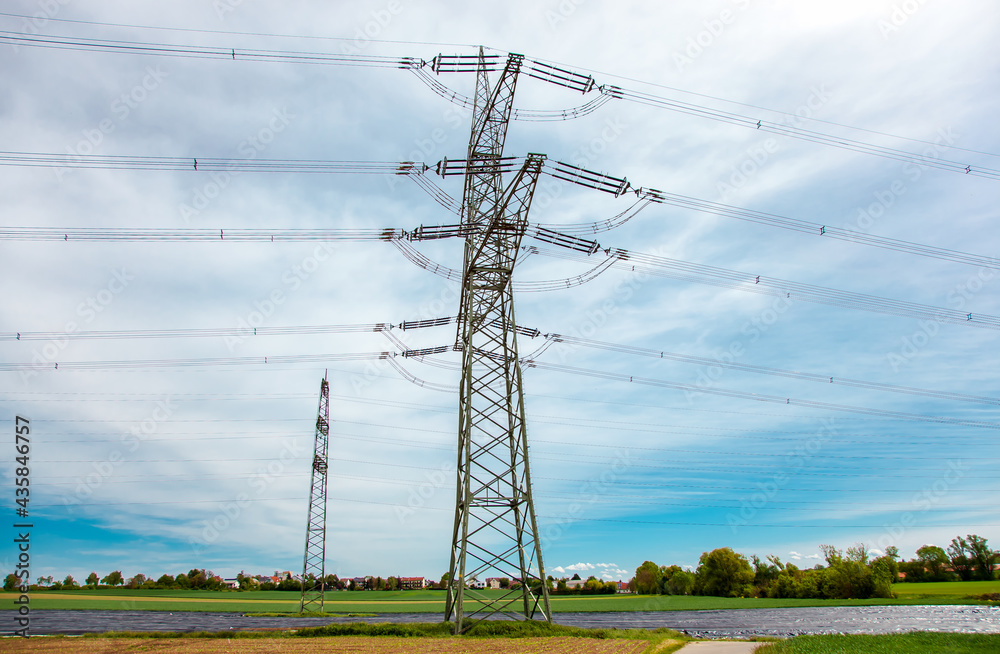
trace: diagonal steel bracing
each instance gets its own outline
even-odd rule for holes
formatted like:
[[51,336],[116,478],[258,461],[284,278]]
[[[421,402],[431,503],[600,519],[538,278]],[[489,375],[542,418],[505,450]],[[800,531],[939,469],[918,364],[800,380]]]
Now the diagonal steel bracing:
[[[481,50],[463,205],[463,225],[469,227],[465,253],[462,300],[459,313],[458,342],[463,358],[459,413],[458,482],[445,620],[454,620],[460,634],[472,620],[501,614],[518,619],[552,619],[531,492],[521,370],[518,358],[511,276],[527,222],[527,214],[544,159],[543,155],[531,154],[509,184],[504,186],[499,168],[521,57],[512,54],[494,88],[489,83]],[[510,579],[512,587],[501,593],[484,593],[467,586],[474,579],[481,581],[495,577]]]
[[329,387],[326,377],[321,382],[319,405],[316,427],[313,464],[311,474],[311,486],[300,602],[300,612],[314,611],[323,612],[324,607],[326,517],[329,432]]

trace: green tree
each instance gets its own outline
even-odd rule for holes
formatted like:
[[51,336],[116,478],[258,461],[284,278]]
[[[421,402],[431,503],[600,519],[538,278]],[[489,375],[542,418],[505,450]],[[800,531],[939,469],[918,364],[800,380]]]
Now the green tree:
[[175,579],[175,583],[178,588],[183,589],[187,589],[191,588],[191,584],[187,574],[182,572],[177,575]]
[[118,586],[124,584],[124,579],[121,571],[113,571],[100,581],[103,583],[112,586]]
[[848,548],[846,557],[832,545],[821,545],[820,548],[823,552],[828,565],[819,578],[819,586],[823,595],[828,598],[846,599],[851,598],[868,598],[872,596],[874,589],[871,570],[868,564],[869,550],[863,543],[858,543]]
[[203,589],[205,588],[209,578],[204,569],[191,569],[186,576],[190,588],[195,589]]
[[72,589],[80,587],[75,580],[72,575],[68,575],[62,582],[62,589]]
[[930,581],[945,581],[948,577],[946,567],[950,562],[947,554],[942,548],[932,545],[925,545],[916,550],[917,559],[916,560],[926,572],[927,579]]
[[166,589],[173,588],[175,585],[175,579],[172,575],[164,574],[155,581],[158,587]]
[[986,539],[974,534],[966,535],[968,558],[975,564],[976,575],[979,580],[988,581],[994,579],[994,573],[993,566],[1000,558],[1000,554],[991,550]]
[[956,537],[948,548],[947,552],[952,565],[952,569],[956,572],[963,581],[971,581],[976,562],[970,555],[969,544],[964,537]]
[[204,587],[207,590],[211,590],[215,591],[222,590],[224,586],[223,580],[220,576],[216,575],[209,571],[206,574],[206,579]]
[[88,587],[92,588],[96,588],[99,583],[99,578],[96,572],[91,572],[86,579],[86,583]]
[[144,574],[140,573],[133,577],[128,580],[127,587],[131,589],[135,589],[139,588],[146,582],[146,578]]
[[898,579],[899,570],[897,562],[890,556],[886,555],[875,559],[871,565],[871,574],[873,589],[873,596],[883,598],[893,598],[897,595],[892,591],[892,586]]
[[5,578],[4,582],[3,587],[5,591],[13,591],[19,588],[21,584],[21,579],[16,575],[10,572]]
[[670,594],[667,588],[669,581],[675,573],[682,571],[681,567],[677,565],[671,565],[669,566],[660,566],[661,576],[661,592],[664,594]]
[[694,590],[696,594],[729,597],[739,597],[753,593],[752,583],[754,579],[754,573],[748,561],[742,554],[738,554],[728,547],[724,547],[703,553],[699,560],[699,565],[695,573],[695,585]]
[[695,581],[695,574],[684,570],[680,570],[673,573],[666,585],[666,590],[672,595],[690,595],[694,589]]
[[662,572],[656,564],[650,561],[646,561],[636,569],[634,580],[637,594],[659,594],[662,589]]
[[754,571],[754,585],[757,587],[759,596],[766,596],[770,587],[776,582],[780,573],[784,568],[778,557],[774,555],[769,555],[766,560],[761,560],[757,555],[753,555],[751,559]]

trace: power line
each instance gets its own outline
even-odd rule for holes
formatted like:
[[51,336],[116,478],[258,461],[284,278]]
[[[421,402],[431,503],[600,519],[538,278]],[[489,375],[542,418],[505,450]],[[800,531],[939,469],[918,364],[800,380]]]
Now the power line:
[[[826,384],[842,385],[859,388],[951,400],[1000,406],[1000,398],[971,395],[866,381],[824,374],[809,373],[724,361],[719,359],[686,355],[660,350],[623,345],[558,334],[545,334],[544,338],[551,343],[558,343],[664,360],[670,360],[715,368],[729,369],[758,374],[783,377]],[[536,358],[540,353],[533,354]]]
[[409,58],[351,53],[326,53],[280,50],[269,50],[208,46],[199,46],[104,39],[64,37],[49,35],[30,35],[9,31],[0,31],[0,44],[24,47],[34,47],[76,51],[84,51],[140,55],[149,55],[203,59],[214,59],[267,62],[330,65],[389,68],[403,68],[409,66]]
[[[967,148],[944,142],[937,142],[892,134],[882,131],[863,128],[814,117],[788,113],[759,105],[729,99],[611,73],[551,60],[536,58],[535,62],[565,68],[574,67],[585,72],[642,84],[688,95],[704,98],[738,106],[761,110],[784,116],[786,120],[805,121],[825,124],[879,136],[947,149],[957,150],[999,158],[1000,154]],[[185,28],[115,23],[47,17],[45,22],[52,22],[163,31],[210,34],[315,40],[342,41],[353,43],[356,39],[350,38],[312,35]],[[449,47],[476,48],[475,44],[440,42],[393,40],[371,38],[366,35],[365,42],[411,45],[445,46]],[[23,14],[0,12],[0,16],[32,20],[36,17]],[[502,54],[508,54],[507,51],[487,47],[487,49]]]
[[244,159],[209,157],[197,157],[114,155],[0,151],[0,165],[28,167],[97,169],[148,171],[233,172],[349,174],[405,175],[422,172],[414,162],[313,160]]
[[[586,93],[596,89],[609,97],[753,129],[856,152],[957,173],[991,179],[1000,179],[1000,170],[932,157],[828,134],[714,108],[614,86],[596,84],[591,76],[586,76],[536,60],[528,60],[529,65],[553,70],[529,76]],[[9,31],[0,31],[0,44],[73,50],[179,57],[356,66],[418,70],[429,64],[437,65],[419,58],[275,50],[237,49],[232,47],[202,46],[99,39],[84,39],[43,35],[27,35]],[[445,87],[428,76],[436,93],[460,106],[468,106],[471,100]],[[565,112],[538,112],[548,114],[566,114],[561,118],[555,115],[543,119],[565,119],[588,113],[583,107]],[[458,66],[455,71],[475,70]]]
[[0,332],[0,341],[31,341],[59,339],[88,340],[110,340],[168,338],[195,338],[218,337],[238,335],[243,336],[282,336],[316,334],[377,332],[394,328],[390,323],[371,323],[373,324],[311,325],[276,327],[221,328],[149,330],[116,330],[65,332],[28,331],[20,332]]
[[564,67],[573,67],[588,73],[664,89],[666,90],[743,107],[760,110],[783,116],[785,120],[804,121],[827,124],[833,126],[913,143],[932,146],[1000,158],[1000,154],[961,147],[950,143],[931,141],[898,135],[876,130],[868,129],[810,116],[804,116],[754,104],[729,99],[670,86],[661,83],[657,83],[590,68],[577,66],[551,60],[539,59],[536,60]]
[[[133,29],[142,29],[190,33],[197,33],[244,36],[319,40],[356,42],[357,38],[336,37],[299,34],[284,34],[261,32],[250,32],[226,30],[213,30],[116,23],[59,18],[54,16],[45,18],[46,22],[54,22],[100,26],[105,27],[121,27]],[[372,42],[409,45],[422,45],[460,47],[477,47],[473,44],[438,42],[390,40],[372,38],[366,35],[364,39],[366,43]],[[23,14],[0,12],[0,16],[33,20],[37,17]]]
[[72,361],[37,363],[0,363],[0,372],[39,370],[107,370],[204,367],[221,367],[255,365],[285,365],[316,364],[333,361],[366,361],[392,358],[395,354],[388,352],[369,352],[363,353],[305,355],[291,355],[174,359],[136,360]]
[[653,386],[694,393],[710,394],[755,401],[844,412],[854,413],[912,421],[948,424],[959,426],[992,429],[1000,429],[1000,423],[974,420],[968,420],[939,416],[932,416],[853,406],[740,391],[713,386],[703,388],[693,385],[611,372],[599,371],[537,361],[525,361],[526,367],[637,384]]
[[[633,190],[638,198],[629,208],[609,219],[588,223],[564,225],[529,225],[528,236],[563,245],[546,234],[558,232],[557,237],[565,240],[565,235],[598,233],[622,225],[651,204],[667,204],[685,209],[727,217],[790,231],[934,259],[994,269],[1000,268],[998,258],[897,239],[879,236],[643,187],[635,188],[626,180],[557,162],[543,166],[544,173],[558,179],[618,196]],[[450,212],[458,213],[461,204],[426,177],[429,165],[417,162],[387,162],[233,159],[189,157],[144,157],[12,152],[0,152],[0,164],[32,167],[105,168],[124,170],[183,170],[216,171],[274,173],[278,172],[401,175],[408,177]],[[59,227],[0,227],[0,240],[123,241],[337,241],[392,240],[412,262],[449,279],[460,278],[460,272],[435,264],[399,239],[425,240],[422,227],[412,232],[393,228],[341,230],[335,229],[207,229]],[[445,160],[435,166],[440,172],[444,162],[459,168],[466,162]],[[460,230],[453,229],[445,236],[460,236]],[[520,159],[510,158],[511,165]]]
[[[989,329],[1000,329],[1000,316],[956,310],[840,290],[683,261],[660,256],[638,253],[620,249],[612,249],[618,256],[613,267],[669,278],[788,299],[896,316]],[[541,249],[535,246],[525,246],[537,255],[583,262],[589,259],[585,256],[562,250]]]

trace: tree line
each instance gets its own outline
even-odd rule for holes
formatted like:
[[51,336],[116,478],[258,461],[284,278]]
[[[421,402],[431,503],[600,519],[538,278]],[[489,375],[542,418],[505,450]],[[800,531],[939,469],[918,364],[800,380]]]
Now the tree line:
[[[209,571],[202,569],[193,569],[186,573],[180,573],[175,576],[165,574],[155,580],[140,573],[127,579],[120,571],[113,571],[102,578],[95,572],[91,572],[81,585],[72,575],[67,575],[63,581],[56,580],[51,576],[38,578],[38,583],[30,585],[30,589],[67,590],[107,588],[152,589],[191,589],[220,590],[225,588],[222,578]],[[4,590],[15,590],[22,581],[16,575],[10,574],[4,579]]]
[[[30,590],[68,590],[110,588],[181,590],[201,590],[216,591],[229,589],[221,577],[204,569],[192,569],[186,573],[182,572],[176,575],[163,574],[155,580],[141,573],[127,579],[120,571],[114,571],[102,578],[94,571],[80,584],[70,574],[62,581],[55,580],[52,576],[38,578],[37,583],[29,586]],[[352,579],[340,579],[335,573],[324,577],[323,586],[325,590],[364,590],[393,591],[402,589],[399,577],[365,577],[360,583]],[[274,590],[299,592],[302,588],[302,581],[286,573],[285,577],[276,582],[269,577],[248,575],[241,571],[236,577],[240,591],[265,591]],[[18,589],[22,580],[12,573],[5,578],[3,588],[8,591]],[[306,577],[306,587],[311,588],[319,586],[316,577],[311,574]],[[447,576],[440,584],[430,583],[428,588],[446,588]]]
[[896,582],[992,580],[997,576],[996,565],[1000,560],[1000,552],[990,550],[986,539],[976,535],[954,538],[947,550],[927,544],[916,551],[916,558],[900,562],[897,547],[891,546],[880,556],[874,557],[871,549],[862,542],[842,551],[831,545],[819,545],[826,563],[802,570],[790,562],[782,563],[777,556],[771,555],[762,560],[755,555],[748,559],[727,546],[703,553],[694,573],[676,565],[660,566],[648,560],[636,569],[635,577],[630,581],[630,589],[640,594],[701,595],[731,597],[805,598],[836,599],[895,598],[892,586]]

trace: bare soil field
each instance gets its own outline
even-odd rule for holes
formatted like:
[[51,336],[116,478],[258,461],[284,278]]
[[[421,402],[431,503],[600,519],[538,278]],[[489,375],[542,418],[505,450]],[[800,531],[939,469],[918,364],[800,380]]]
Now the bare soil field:
[[[5,639],[0,647],[6,654],[36,653],[83,654],[126,654],[150,652],[160,654],[213,654],[250,652],[292,654],[313,654],[317,652],[345,652],[369,654],[540,654],[544,653],[587,654],[640,654],[650,644],[646,641],[628,640],[610,640],[558,637],[504,639],[359,637],[346,636],[326,638],[179,638],[175,639],[43,637]],[[657,651],[672,651],[671,643],[661,643]]]

